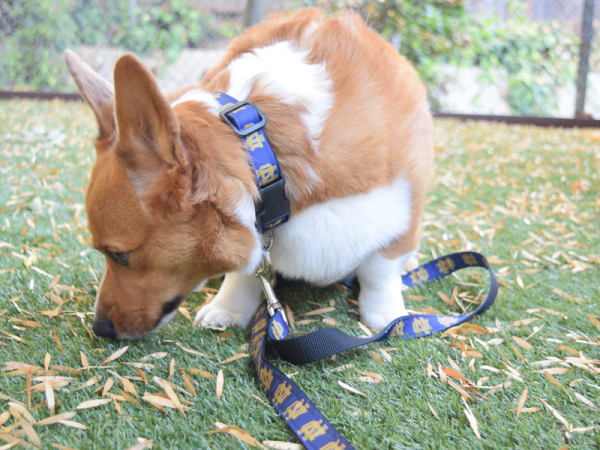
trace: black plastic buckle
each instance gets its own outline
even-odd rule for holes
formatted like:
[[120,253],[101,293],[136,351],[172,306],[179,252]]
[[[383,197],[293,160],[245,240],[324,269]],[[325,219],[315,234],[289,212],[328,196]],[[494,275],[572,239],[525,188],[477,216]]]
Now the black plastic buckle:
[[[242,101],[234,104],[223,109],[219,113],[220,117],[234,130],[234,132],[240,136],[244,137],[254,132],[263,128],[266,124],[266,119],[263,113],[252,103],[248,101]],[[246,105],[251,106],[256,112],[259,116],[260,121],[256,124],[244,129],[240,130],[238,126],[226,115]]]
[[257,228],[260,234],[266,233],[274,229],[287,222],[290,215],[290,205],[285,194],[285,180],[282,178],[273,183],[260,189],[261,202],[256,204],[256,220]]

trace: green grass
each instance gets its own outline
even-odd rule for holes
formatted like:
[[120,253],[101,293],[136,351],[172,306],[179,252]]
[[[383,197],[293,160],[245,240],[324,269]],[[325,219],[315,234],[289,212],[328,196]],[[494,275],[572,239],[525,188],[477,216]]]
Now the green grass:
[[[411,341],[394,341],[347,352],[335,358],[299,368],[279,363],[285,373],[298,372],[294,380],[348,440],[361,449],[557,448],[597,449],[600,445],[600,428],[576,434],[566,441],[562,425],[535,397],[543,399],[577,428],[599,424],[600,412],[579,401],[576,392],[600,407],[600,375],[571,366],[566,374],[556,376],[563,387],[552,385],[536,368],[521,361],[511,346],[512,336],[527,338],[537,325],[544,327],[529,340],[533,349],[516,348],[530,362],[572,356],[547,339],[556,339],[591,359],[600,359],[600,346],[576,342],[573,333],[579,333],[579,340],[600,343],[600,331],[587,316],[600,314],[600,237],[599,216],[600,130],[564,130],[438,120],[436,124],[437,165],[425,217],[426,224],[420,252],[423,263],[435,256],[471,247],[490,257],[504,284],[492,309],[476,322],[483,327],[499,329],[494,335],[476,335],[477,339],[504,338],[504,344],[487,348],[473,340],[465,340],[484,356],[474,361],[474,374],[450,338],[433,337]],[[94,118],[84,104],[58,102],[0,101],[0,243],[0,259],[0,329],[24,340],[26,344],[0,333],[0,360],[43,366],[45,353],[52,355],[51,365],[81,367],[80,350],[93,366],[126,344],[130,349],[115,363],[119,375],[138,376],[134,369],[117,362],[135,362],[154,352],[169,352],[166,358],[150,361],[157,367],[146,372],[150,385],[135,382],[138,394],[162,392],[151,377],[167,378],[171,359],[177,368],[199,368],[215,374],[222,368],[225,378],[223,398],[215,396],[215,380],[191,375],[199,384],[196,396],[185,420],[178,411],[161,412],[142,400],[142,406],[121,402],[123,416],[110,404],[78,412],[74,419],[89,428],[81,431],[61,425],[35,426],[45,449],[56,443],[75,448],[125,449],[136,444],[136,438],[155,439],[154,449],[221,448],[247,448],[229,434],[208,434],[216,421],[240,427],[259,440],[297,441],[274,410],[253,397],[267,400],[257,386],[248,357],[222,366],[215,363],[242,352],[249,332],[230,328],[232,336],[222,341],[217,331],[196,328],[180,313],[169,324],[142,341],[126,342],[90,339],[82,323],[91,328],[96,275],[102,274],[103,258],[88,248],[83,196],[93,159]],[[481,370],[481,365],[507,369],[502,353],[519,372],[523,381],[512,380],[510,387],[493,393],[480,390],[490,401],[480,398],[467,402],[478,422],[482,440],[477,439],[470,427],[459,392],[427,375],[427,363],[449,367],[450,356],[472,382],[490,376],[483,386],[494,386],[509,380],[506,374]],[[298,321],[301,314],[335,300],[336,312],[327,315],[350,333],[361,334],[352,306],[335,287],[317,289],[294,282],[277,287],[281,300],[290,304]],[[90,369],[54,395],[62,402],[56,413],[73,411],[80,402],[101,397],[92,392],[111,376],[106,370]],[[451,293],[454,287],[475,295],[479,288],[462,286],[457,278],[450,278],[407,292],[427,299],[406,301],[410,309],[433,308],[442,312],[449,309],[436,292]],[[30,268],[16,255],[38,255],[33,265],[52,276],[61,275],[59,283],[86,291],[64,305],[58,317],[46,317],[37,312],[52,310],[57,305],[44,296],[52,279]],[[0,372],[0,393],[26,403],[26,376]],[[377,348],[397,347],[390,362],[379,365],[368,352]],[[386,382],[370,385],[356,379],[355,369],[380,373]],[[487,284],[486,272],[474,270],[457,274],[464,283]],[[530,390],[524,407],[542,410],[515,417],[518,400],[526,387]],[[338,379],[368,394],[366,399],[346,392],[337,385]],[[191,312],[203,303],[205,294],[194,294],[184,306]],[[94,375],[104,376],[100,384],[74,391]],[[44,405],[31,411],[36,420],[52,415]],[[183,352],[176,343],[212,356],[213,360]],[[42,328],[22,327],[13,318],[38,321]],[[510,323],[523,318],[540,318],[527,326],[513,327]],[[297,328],[306,332],[323,326],[320,315],[315,323]],[[554,292],[555,287],[586,303],[575,303]],[[174,370],[173,383],[185,387],[179,370]],[[32,406],[45,400],[42,393],[33,393]],[[7,401],[0,399],[0,413],[10,410]],[[58,349],[51,331],[56,332],[64,351]],[[333,368],[348,364],[354,367],[332,372]],[[428,403],[436,410],[439,420],[431,414]],[[3,426],[15,423],[11,416]],[[120,382],[110,392],[118,393]]]

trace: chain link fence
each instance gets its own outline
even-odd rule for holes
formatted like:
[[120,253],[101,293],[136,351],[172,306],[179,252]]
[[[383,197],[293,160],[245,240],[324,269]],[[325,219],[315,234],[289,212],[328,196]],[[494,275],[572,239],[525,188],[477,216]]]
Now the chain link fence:
[[[249,0],[256,12],[268,15],[314,5],[331,14],[345,8],[354,9],[414,63],[429,88],[432,106],[445,112],[464,113],[574,117],[576,84],[585,0]],[[28,92],[77,92],[62,60],[62,53],[68,47],[77,53],[105,78],[112,81],[112,70],[118,57],[127,52],[137,53],[156,76],[162,89],[168,91],[198,83],[204,74],[221,59],[229,42],[242,31],[249,12],[247,0],[222,0],[218,2],[206,0],[0,0],[0,90]],[[594,38],[587,79],[586,113],[600,118],[600,40]],[[596,5],[593,28],[600,26],[600,5]]]

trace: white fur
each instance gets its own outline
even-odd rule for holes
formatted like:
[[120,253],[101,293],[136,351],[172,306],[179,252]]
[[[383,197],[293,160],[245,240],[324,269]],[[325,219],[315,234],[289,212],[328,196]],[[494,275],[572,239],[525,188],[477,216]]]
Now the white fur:
[[252,53],[245,53],[229,64],[230,78],[230,84],[227,93],[239,101],[245,100],[249,95],[253,87],[257,84],[268,93],[274,95],[284,104],[303,106],[307,111],[302,115],[302,119],[313,142],[313,149],[317,151],[318,141],[334,101],[331,91],[332,83],[324,64],[310,64],[307,60],[309,51],[296,48],[288,40],[267,47],[255,49]]
[[328,284],[336,281],[353,272],[374,251],[384,247],[395,238],[408,230],[411,210],[411,192],[409,183],[400,176],[391,186],[374,189],[367,193],[333,200],[313,206],[297,214],[293,214],[287,224],[274,231],[275,240],[271,253],[272,266],[285,276],[304,279],[316,284]]
[[[406,262],[413,256],[414,251],[391,261],[380,255],[379,250],[408,230],[411,209],[410,184],[400,176],[391,186],[374,189],[367,193],[333,200],[313,206],[298,214],[292,215],[288,223],[274,231],[274,242],[271,252],[271,261],[274,269],[286,276],[304,279],[317,284],[326,284],[334,282],[352,273],[356,273],[361,284],[361,293],[359,299],[361,314],[365,323],[374,328],[382,328],[394,318],[406,314],[402,296],[401,274]],[[221,289],[213,301],[198,312],[194,324],[219,324],[232,323],[242,326],[247,324],[260,303],[261,287],[257,279],[246,271],[246,273],[234,272],[227,275]]]
[[191,101],[201,103],[208,107],[209,111],[213,114],[218,115],[220,108],[218,101],[213,97],[213,95],[199,88],[195,88],[188,91],[184,93],[181,97],[171,104],[171,107],[174,107],[180,104]]
[[417,251],[413,251],[394,260],[390,260],[381,255],[380,252],[375,252],[371,255],[357,268],[356,272],[360,286],[360,292],[358,300],[361,317],[364,323],[373,328],[380,329],[386,326],[394,319],[409,314],[405,308],[402,293],[402,281],[400,275],[406,263]]
[[238,272],[232,272],[227,274],[223,283],[219,291],[212,302],[211,302],[198,311],[194,321],[194,325],[233,324],[244,327],[248,324],[252,316],[260,306],[262,288],[259,280],[252,274],[245,274]]
[[260,262],[263,254],[260,238],[255,226],[256,218],[256,212],[254,200],[250,192],[245,192],[242,198],[237,203],[235,209],[235,214],[238,219],[244,225],[252,232],[254,246],[249,263],[246,267],[241,270],[241,273],[246,274],[252,274]]

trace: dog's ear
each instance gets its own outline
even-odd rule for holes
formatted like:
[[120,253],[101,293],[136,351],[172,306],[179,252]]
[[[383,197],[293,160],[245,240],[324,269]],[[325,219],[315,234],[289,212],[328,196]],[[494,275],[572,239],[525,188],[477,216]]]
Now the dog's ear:
[[116,124],[114,114],[114,91],[113,87],[109,82],[99,75],[87,64],[78,56],[70,50],[66,50],[64,56],[66,64],[82,96],[90,106],[96,117],[99,128],[98,140],[111,139],[115,136],[115,128]]
[[132,184],[144,207],[157,213],[159,209],[175,212],[186,207],[185,199],[190,187],[190,179],[186,175],[188,167],[187,160],[180,141],[180,128],[179,123],[171,107],[160,91],[153,75],[137,57],[130,53],[121,57],[117,62],[114,71],[117,125],[118,129],[118,141],[116,147],[116,153],[123,163]]

